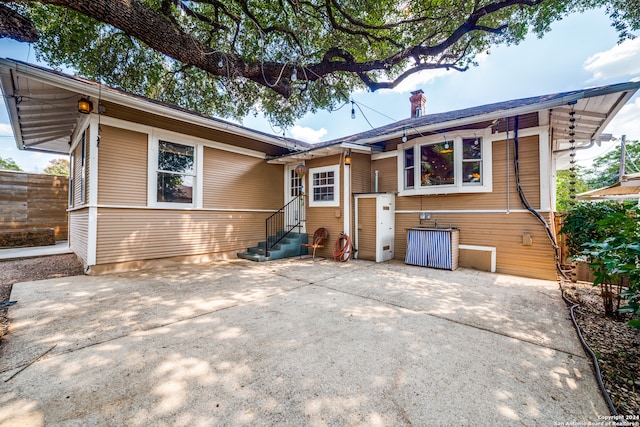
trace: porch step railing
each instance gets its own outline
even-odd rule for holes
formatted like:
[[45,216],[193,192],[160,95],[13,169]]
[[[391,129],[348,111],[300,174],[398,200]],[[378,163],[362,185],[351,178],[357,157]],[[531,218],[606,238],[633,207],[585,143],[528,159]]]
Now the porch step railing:
[[305,220],[304,201],[304,197],[300,196],[292,200],[270,216],[265,220],[266,230],[266,255],[268,258],[270,250],[288,234],[296,228],[301,228],[302,224]]

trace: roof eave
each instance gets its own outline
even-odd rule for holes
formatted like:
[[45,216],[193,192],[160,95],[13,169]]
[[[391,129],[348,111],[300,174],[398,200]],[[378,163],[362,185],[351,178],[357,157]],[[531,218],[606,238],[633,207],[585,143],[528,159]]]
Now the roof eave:
[[20,150],[24,150],[24,144],[20,130],[17,108],[16,100],[12,93],[9,93],[5,87],[7,85],[13,90],[13,78],[11,74],[11,69],[8,67],[4,73],[0,67],[0,90],[3,96],[4,102],[11,125],[12,130],[17,147]]
[[[143,98],[128,95],[105,86],[94,85],[74,78],[70,76],[57,75],[48,71],[15,61],[0,58],[0,68],[5,67],[9,70],[13,69],[22,74],[46,84],[52,84],[61,88],[98,99],[123,105],[164,117],[177,119],[189,123],[254,139],[283,148],[291,149],[291,141],[269,136],[238,125],[194,114],[151,102]],[[12,117],[12,124],[16,124],[14,117],[17,121],[17,109]],[[15,134],[19,126],[13,126]],[[22,141],[22,137],[16,137],[16,141]],[[1,84],[4,88],[4,80]],[[295,145],[305,145],[301,143]]]
[[403,129],[369,138],[359,140],[358,143],[363,144],[371,144],[401,137],[408,127],[419,133],[431,132],[446,128],[469,125],[474,123],[487,121],[508,116],[508,117],[541,111],[545,111],[572,103],[582,99],[613,94],[617,92],[625,93],[621,99],[609,113],[607,118],[599,128],[594,132],[593,137],[595,139],[602,133],[608,124],[617,113],[635,93],[640,85],[640,82],[627,82],[629,83],[619,85],[614,89],[609,86],[596,89],[587,89],[558,98],[528,105],[506,109],[503,109],[477,115],[415,127],[407,126]]

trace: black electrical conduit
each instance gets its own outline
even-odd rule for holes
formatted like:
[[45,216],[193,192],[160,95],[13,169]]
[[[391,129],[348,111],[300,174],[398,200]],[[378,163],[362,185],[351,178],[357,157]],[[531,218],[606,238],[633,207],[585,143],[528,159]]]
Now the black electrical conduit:
[[[527,201],[520,183],[519,164],[519,142],[518,138],[519,120],[519,115],[514,116],[514,171],[516,180],[516,184],[519,197],[523,206],[543,224],[548,237],[551,242],[554,249],[555,262],[557,271],[566,279],[568,278],[562,268],[560,262],[559,246],[558,245],[551,229],[545,219],[534,209],[531,206]],[[508,144],[509,118],[506,119],[507,141]]]
[[[520,183],[519,165],[518,161],[519,147],[518,135],[519,117],[517,114],[514,119],[514,169],[516,180],[518,194],[523,206],[539,220],[544,226],[548,236],[553,246],[555,253],[556,268],[563,277],[567,278],[560,265],[559,252],[559,248],[552,232],[549,226],[542,216],[534,209],[530,205],[526,199]],[[570,306],[569,311],[580,341],[583,347],[591,357],[594,367],[594,372],[602,394],[606,401],[612,414],[615,416],[619,415],[604,384],[598,362],[595,354],[586,342],[579,327],[575,318],[574,310],[579,305],[567,298],[563,289],[562,296],[565,302]],[[508,142],[508,126],[509,120],[507,117],[507,144]]]
[[600,390],[608,405],[612,415],[617,416],[619,415],[615,406],[604,384],[602,376],[597,357],[590,347],[585,341],[579,326],[576,320],[574,311],[579,305],[567,297],[564,290],[562,292],[562,297],[567,305],[569,306],[570,315],[582,346],[591,357],[594,368],[595,376],[599,386]]

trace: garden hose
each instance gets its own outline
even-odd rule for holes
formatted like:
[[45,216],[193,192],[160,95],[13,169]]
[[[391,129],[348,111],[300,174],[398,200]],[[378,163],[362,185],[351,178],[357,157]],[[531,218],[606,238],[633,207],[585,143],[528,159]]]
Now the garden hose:
[[333,260],[340,262],[344,262],[348,261],[351,256],[352,250],[352,245],[350,237],[346,233],[341,233],[335,244],[333,254]]
[[570,315],[578,335],[580,341],[583,347],[591,357],[594,368],[595,376],[602,394],[606,401],[613,416],[617,416],[619,415],[615,406],[604,384],[598,361],[596,355],[585,341],[579,326],[577,323],[574,312],[575,308],[580,305],[569,299],[566,295],[566,291],[562,290],[562,298],[569,307]]

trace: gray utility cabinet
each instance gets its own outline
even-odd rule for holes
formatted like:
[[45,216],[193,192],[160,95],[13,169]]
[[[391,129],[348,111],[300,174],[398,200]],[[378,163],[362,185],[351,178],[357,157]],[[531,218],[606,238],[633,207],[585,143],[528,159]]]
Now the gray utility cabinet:
[[457,269],[459,257],[459,229],[452,228],[414,227],[407,229],[407,244],[405,262],[406,264],[451,270]]

